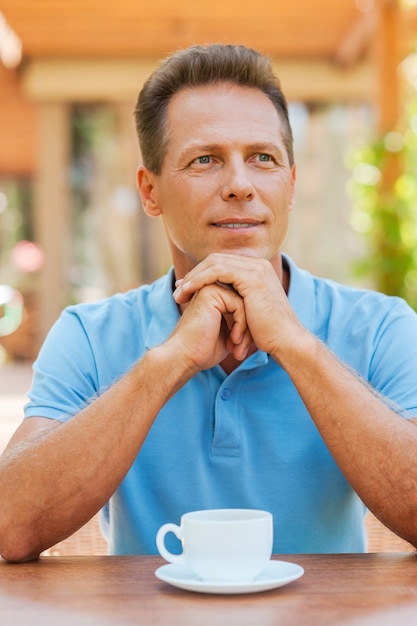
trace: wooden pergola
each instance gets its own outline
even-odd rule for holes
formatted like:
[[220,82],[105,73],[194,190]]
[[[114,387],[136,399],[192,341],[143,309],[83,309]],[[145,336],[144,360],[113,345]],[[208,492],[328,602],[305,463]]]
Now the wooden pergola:
[[248,0],[213,0],[209,3],[197,3],[190,0],[155,0],[148,2],[137,0],[59,0],[0,0],[0,11],[22,42],[23,55],[21,63],[12,69],[0,67],[0,174],[29,174],[35,178],[35,221],[37,241],[44,250],[47,261],[42,272],[39,339],[41,340],[67,301],[63,281],[68,261],[66,242],[69,222],[69,184],[61,175],[67,168],[69,157],[69,109],[73,102],[94,102],[133,103],[143,82],[161,58],[173,50],[195,43],[216,42],[243,43],[271,55],[288,99],[303,101],[365,101],[374,103],[381,130],[388,130],[395,124],[399,111],[400,93],[398,63],[410,51],[417,24],[416,8],[403,8],[399,0],[261,0],[255,3]]

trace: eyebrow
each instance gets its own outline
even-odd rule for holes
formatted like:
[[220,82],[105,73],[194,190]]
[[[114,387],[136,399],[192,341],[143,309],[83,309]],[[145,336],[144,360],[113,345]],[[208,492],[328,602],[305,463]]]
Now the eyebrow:
[[[264,142],[251,143],[245,146],[245,150],[256,152],[270,152],[282,154],[285,149],[285,145],[281,146],[273,142]],[[195,152],[202,153],[206,153],[215,152],[223,149],[222,144],[205,144],[195,143],[186,147],[182,153],[183,157]]]
[[273,142],[258,142],[260,143],[250,144],[248,147],[255,152],[265,152],[263,151],[273,152],[277,151],[282,154],[282,149],[283,147],[285,151],[285,145],[282,146],[282,148],[277,144]]

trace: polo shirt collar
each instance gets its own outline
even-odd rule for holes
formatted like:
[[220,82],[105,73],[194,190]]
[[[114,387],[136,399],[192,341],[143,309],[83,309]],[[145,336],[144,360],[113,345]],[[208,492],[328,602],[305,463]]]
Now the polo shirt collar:
[[174,300],[172,288],[174,277],[174,270],[172,267],[168,273],[154,282],[150,287],[149,300],[149,309],[151,317],[146,336],[145,345],[147,350],[164,342],[172,333],[179,321],[180,315],[177,305]]
[[288,297],[290,303],[297,317],[304,327],[314,333],[316,324],[316,309],[315,304],[316,298],[314,277],[308,272],[297,267],[291,258],[286,255],[282,255],[289,268],[290,276],[290,283]]

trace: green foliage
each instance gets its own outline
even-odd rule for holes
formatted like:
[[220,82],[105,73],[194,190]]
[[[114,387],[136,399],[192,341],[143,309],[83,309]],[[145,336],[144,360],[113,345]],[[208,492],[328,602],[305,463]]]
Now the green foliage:
[[353,171],[349,187],[353,200],[352,227],[367,238],[367,254],[355,264],[355,271],[358,276],[371,278],[375,288],[390,295],[402,296],[417,311],[417,96],[415,92],[407,102],[404,118],[401,122],[401,129],[390,132],[382,137],[378,137],[370,143],[357,147],[348,158],[348,167]]

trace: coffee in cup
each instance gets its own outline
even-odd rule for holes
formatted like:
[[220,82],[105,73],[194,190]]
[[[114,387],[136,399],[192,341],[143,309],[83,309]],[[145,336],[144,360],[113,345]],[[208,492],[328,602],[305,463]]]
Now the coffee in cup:
[[[169,562],[183,565],[190,569],[202,580],[222,582],[240,582],[253,580],[267,565],[271,557],[273,540],[273,522],[271,512],[252,509],[213,509],[190,512],[183,515],[179,526],[173,523],[164,524],[157,533],[156,541],[158,550],[162,557]],[[177,555],[168,551],[165,545],[165,535],[171,531],[182,543],[182,553]]]

